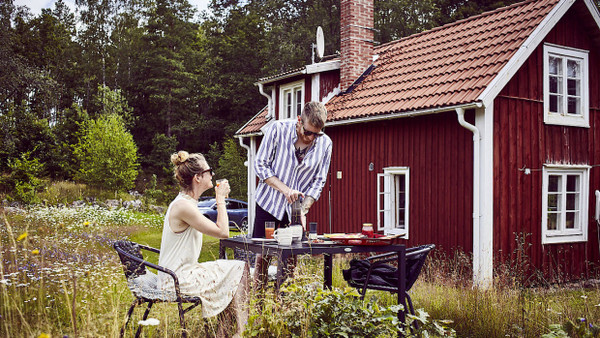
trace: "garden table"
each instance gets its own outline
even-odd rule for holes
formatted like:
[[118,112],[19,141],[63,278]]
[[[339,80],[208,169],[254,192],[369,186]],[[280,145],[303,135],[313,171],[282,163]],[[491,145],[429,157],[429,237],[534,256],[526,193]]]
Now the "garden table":
[[[275,285],[275,291],[278,292],[281,285],[287,276],[287,270],[288,258],[297,255],[307,254],[324,256],[324,288],[331,289],[332,285],[332,255],[337,254],[366,253],[379,253],[396,252],[398,255],[398,269],[399,273],[398,284],[398,304],[406,306],[404,297],[405,289],[406,270],[405,267],[405,245],[401,244],[375,245],[357,245],[335,244],[312,244],[308,242],[294,243],[288,246],[282,245],[278,245],[277,242],[258,241],[251,238],[243,237],[238,237],[234,238],[221,239],[219,255],[221,259],[226,259],[226,248],[236,248],[253,252],[257,254],[277,256],[277,277]],[[399,310],[399,319],[404,321],[404,312]]]

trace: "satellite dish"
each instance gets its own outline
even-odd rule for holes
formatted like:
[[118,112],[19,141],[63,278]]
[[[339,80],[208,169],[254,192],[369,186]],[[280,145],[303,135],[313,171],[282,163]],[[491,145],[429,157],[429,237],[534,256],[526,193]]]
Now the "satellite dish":
[[316,33],[316,39],[317,55],[319,58],[323,58],[324,50],[324,35],[321,26],[318,26]]

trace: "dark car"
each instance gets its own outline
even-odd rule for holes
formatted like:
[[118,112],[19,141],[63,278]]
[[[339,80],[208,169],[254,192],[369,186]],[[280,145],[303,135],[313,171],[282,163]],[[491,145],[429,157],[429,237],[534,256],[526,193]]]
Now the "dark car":
[[[229,219],[229,225],[230,229],[239,230],[245,233],[248,229],[248,203],[240,200],[227,198],[226,200],[226,206]],[[217,208],[215,198],[202,198],[198,203],[198,207],[205,216],[215,222],[217,218]]]

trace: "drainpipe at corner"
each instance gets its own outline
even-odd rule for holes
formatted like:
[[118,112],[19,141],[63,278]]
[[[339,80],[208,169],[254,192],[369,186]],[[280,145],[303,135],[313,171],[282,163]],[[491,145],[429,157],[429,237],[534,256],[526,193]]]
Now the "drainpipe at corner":
[[465,111],[463,107],[460,107],[455,109],[457,113],[458,121],[461,126],[469,130],[473,133],[473,216],[472,214],[473,222],[473,280],[474,286],[487,288],[491,285],[491,281],[483,280],[486,278],[483,272],[485,269],[482,265],[482,260],[481,258],[482,252],[480,244],[480,215],[480,169],[481,165],[480,154],[480,146],[481,137],[479,129],[474,125],[467,122],[464,117]]
[[255,150],[255,143],[254,139],[250,136],[250,146],[246,145],[243,140],[243,137],[239,137],[239,142],[242,147],[246,149],[247,153],[247,161],[245,164],[247,167],[247,190],[248,212],[248,233],[251,234],[253,233],[253,229],[255,216],[255,205],[254,194],[256,187],[256,175],[254,170]]
[[265,92],[264,91],[264,85],[261,83],[257,83],[257,85],[259,89],[259,93],[264,96],[268,99],[268,103],[267,108],[268,109],[266,118],[268,122],[271,118],[274,118],[275,112],[274,113],[273,101],[272,97]]

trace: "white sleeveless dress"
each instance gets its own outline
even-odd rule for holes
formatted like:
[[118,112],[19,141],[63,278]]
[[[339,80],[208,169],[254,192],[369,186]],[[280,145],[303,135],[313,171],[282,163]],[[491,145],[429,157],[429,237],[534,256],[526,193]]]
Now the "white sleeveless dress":
[[[178,278],[181,292],[187,295],[196,296],[202,298],[202,313],[205,318],[215,316],[224,310],[232,300],[240,283],[244,270],[245,262],[233,260],[220,260],[198,263],[198,259],[201,251],[203,234],[190,226],[184,232],[174,233],[169,224],[169,216],[172,205],[179,200],[183,200],[187,203],[195,203],[184,198],[180,193],[171,203],[166,213],[164,221],[161,244],[161,250],[159,258],[159,265],[174,271]],[[159,272],[159,286],[164,290],[174,291],[173,279],[167,274]]]

